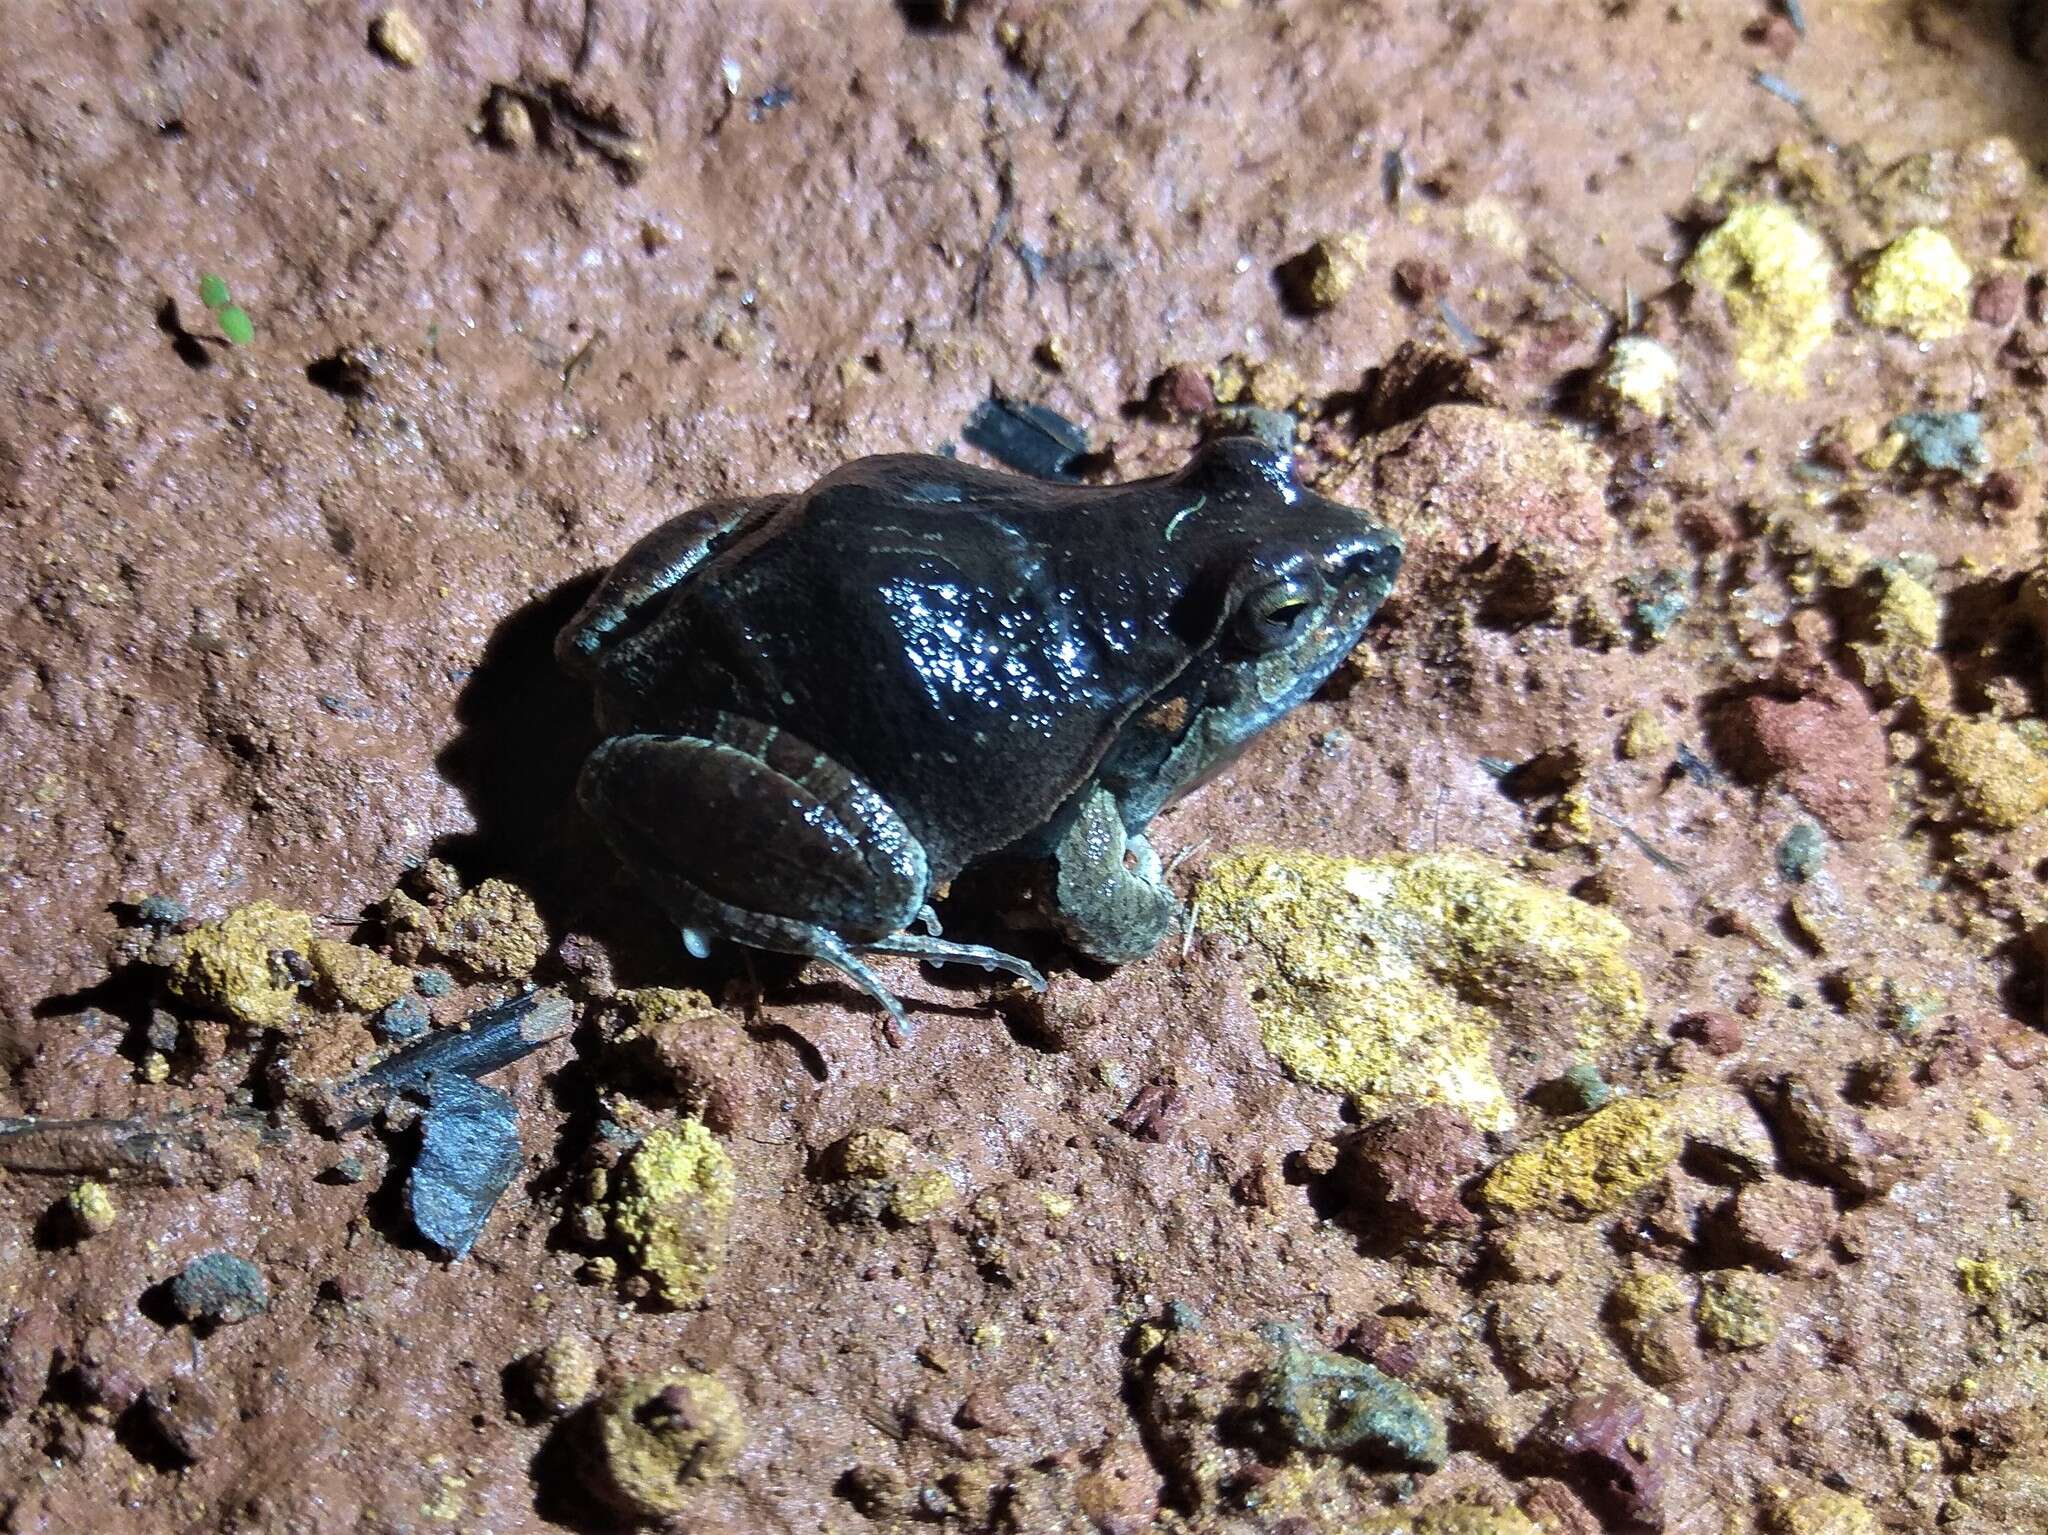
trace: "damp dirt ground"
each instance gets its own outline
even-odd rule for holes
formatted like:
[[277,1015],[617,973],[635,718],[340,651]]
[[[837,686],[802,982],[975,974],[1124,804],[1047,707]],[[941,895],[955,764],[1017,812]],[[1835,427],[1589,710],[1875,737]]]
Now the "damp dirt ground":
[[[1136,4],[893,6],[419,5],[409,35],[362,7],[27,3],[0,64],[0,506],[0,1113],[270,1125],[253,1161],[107,1179],[112,1223],[61,1209],[83,1171],[0,1178],[0,1515],[12,1531],[509,1531],[606,1528],[599,1407],[540,1401],[526,1357],[565,1338],[599,1391],[667,1370],[704,1371],[729,1390],[745,1444],[684,1477],[676,1525],[693,1530],[1904,1531],[2048,1528],[2048,1128],[2037,935],[2045,912],[2041,390],[2048,377],[2048,114],[2032,7],[1985,3]],[[990,392],[1054,407],[1090,434],[1098,479],[1164,472],[1247,403],[1296,416],[1302,479],[1403,528],[1411,555],[1398,593],[1334,681],[1154,831],[1193,916],[1187,938],[1114,973],[1060,957],[1041,1005],[963,973],[881,965],[921,1026],[911,1047],[885,1047],[874,1009],[826,970],[688,959],[572,808],[590,708],[549,650],[598,570],[659,519],[710,497],[794,488],[862,453],[952,450]],[[1460,855],[1618,922],[1642,1000],[1601,1048],[1554,1060],[1532,1042],[1550,983],[1451,973],[1443,1005],[1484,1011],[1507,1114],[1482,1124],[1323,1084],[1278,1050],[1265,937],[1200,915],[1248,848],[1364,860]],[[280,1078],[372,1052],[359,1018],[312,988],[261,1027],[165,990],[180,935],[137,937],[148,895],[208,919],[258,899],[312,914],[316,935],[456,972],[440,1026],[534,978],[571,997],[578,1029],[495,1078],[519,1109],[522,1167],[467,1258],[444,1262],[403,1218],[410,1110],[341,1139],[307,1126]],[[602,1207],[623,1146],[682,1113],[655,1078],[714,1123],[732,1168],[730,1225],[702,1300],[668,1309],[625,1274]],[[1313,1432],[1273,1404],[1273,1324],[1399,1384],[1445,1442],[1434,1467]],[[377,905],[429,858],[529,896],[550,948],[537,964],[414,953]],[[166,1282],[212,1250],[256,1264],[268,1306],[224,1326],[182,1321]],[[620,1044],[616,988],[701,987],[721,1011],[666,1055]],[[875,1127],[902,1131],[904,1167],[835,1183],[833,1146]],[[250,319],[246,345],[198,291],[210,272]],[[1649,341],[1649,374],[1617,371],[1618,338]],[[1453,955],[1486,916],[1434,917]],[[964,920],[1000,934],[1001,883]]]

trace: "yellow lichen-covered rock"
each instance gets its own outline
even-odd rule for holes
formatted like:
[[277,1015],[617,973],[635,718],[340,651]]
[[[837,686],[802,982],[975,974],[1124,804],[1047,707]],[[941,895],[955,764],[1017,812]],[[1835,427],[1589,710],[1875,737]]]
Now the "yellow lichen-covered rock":
[[2013,729],[1993,719],[1948,714],[1932,723],[1927,736],[1932,765],[1953,786],[1960,809],[1970,819],[1999,830],[2019,827],[2048,805],[2048,760],[2030,747]]
[[585,1484],[613,1513],[635,1521],[662,1520],[684,1512],[696,1491],[733,1470],[746,1443],[746,1427],[732,1392],[713,1376],[697,1371],[672,1371],[626,1381],[603,1394],[586,1412],[580,1469]]
[[1721,294],[1737,331],[1737,366],[1752,384],[1794,394],[1804,393],[1806,363],[1813,352],[1833,333],[1837,312],[1835,267],[1821,239],[1781,203],[1753,203],[1739,206],[1701,240],[1682,273],[1691,285]]
[[703,1298],[710,1279],[723,1261],[728,1225],[737,1194],[733,1166],[727,1151],[701,1122],[686,1118],[673,1127],[650,1132],[622,1164],[609,1190],[608,1221],[610,1233],[660,1303],[673,1307],[691,1306]]
[[532,898],[506,881],[488,878],[435,913],[430,946],[483,979],[518,979],[532,971],[548,947],[548,933]]
[[412,991],[412,972],[370,949],[343,941],[315,938],[308,959],[325,996],[347,1010],[362,1013],[376,1012]]
[[1368,249],[1364,234],[1349,232],[1322,239],[1282,264],[1277,273],[1289,301],[1301,311],[1318,312],[1332,308],[1342,300],[1356,282],[1366,261]]
[[842,1219],[873,1221],[885,1220],[898,1225],[920,1224],[958,1203],[960,1187],[950,1172],[940,1167],[914,1165],[918,1154],[909,1136],[894,1127],[872,1126],[855,1130],[830,1147],[820,1160],[819,1172],[834,1185],[828,1196],[828,1206]]
[[1773,1535],[1879,1535],[1883,1527],[1867,1504],[1852,1495],[1816,1486],[1798,1491],[1775,1486],[1765,1492],[1765,1528]]
[[189,1004],[258,1027],[283,1025],[292,1016],[300,983],[293,975],[286,955],[306,956],[314,943],[311,915],[262,900],[234,908],[219,919],[204,923],[185,936],[183,952],[167,978],[171,993]]
[[914,1151],[910,1137],[901,1130],[890,1127],[864,1127],[847,1135],[828,1151],[826,1161],[828,1175],[840,1179],[877,1179],[894,1177],[908,1166]]
[[621,994],[621,1000],[631,1019],[630,1027],[649,1030],[706,1017],[724,1017],[708,994],[693,988],[643,987]]
[[1505,1129],[1515,1118],[1495,1065],[1495,1035],[1510,1020],[1525,1044],[1550,1045],[1562,1057],[1590,1054],[1605,1042],[1639,1032],[1646,1022],[1641,978],[1625,958],[1629,929],[1607,912],[1513,876],[1500,864],[1465,853],[1396,855],[1365,861],[1292,853],[1252,852],[1219,861],[1198,892],[1201,925],[1248,943],[1254,1007],[1266,1046],[1296,1077],[1349,1095],[1368,1119],[1417,1102],[1452,1105],[1483,1129]]
[[111,1229],[117,1223],[118,1211],[106,1184],[87,1179],[80,1182],[71,1190],[63,1203],[64,1216],[73,1234],[82,1238],[101,1234]]
[[1358,1535],[1543,1535],[1543,1528],[1511,1504],[1445,1502],[1425,1509],[1404,1510],[1375,1517],[1366,1522],[1349,1524],[1344,1527]]
[[1640,761],[1654,757],[1668,750],[1671,744],[1671,738],[1667,727],[1658,715],[1647,709],[1637,709],[1628,717],[1617,744],[1619,753],[1625,760]]
[[1721,1349],[1742,1350],[1761,1347],[1776,1336],[1779,1324],[1777,1313],[1779,1286],[1769,1276],[1749,1269],[1720,1269],[1703,1276],[1695,1315],[1705,1339]]
[[1507,1158],[1485,1179],[1478,1192],[1484,1204],[1509,1212],[1547,1211],[1569,1217],[1609,1211],[1657,1181],[1677,1159],[1683,1139],[1669,1106],[1657,1100],[1632,1097],[1616,1100],[1566,1130]]
[[898,1179],[890,1193],[887,1212],[890,1219],[906,1225],[923,1223],[958,1203],[959,1189],[951,1174],[941,1168],[931,1168],[908,1174]]
[[1952,336],[1961,330],[1969,317],[1974,275],[1945,233],[1923,225],[1907,231],[1882,249],[1865,270],[1853,293],[1856,312],[1867,324],[1900,330],[1922,341]]
[[1916,695],[1928,686],[1938,668],[1933,654],[1942,621],[1942,603],[1933,590],[1902,567],[1888,563],[1871,568],[1856,589],[1862,606],[1853,619],[1854,637],[1848,645],[1862,683],[1886,700]]
[[1643,1267],[1630,1271],[1612,1288],[1607,1309],[1625,1351],[1638,1371],[1653,1382],[1664,1386],[1685,1378],[1698,1362],[1698,1349],[1686,1318],[1691,1298],[1682,1278],[1663,1268]]
[[1630,335],[1615,339],[1593,381],[1594,399],[1610,415],[1625,415],[1628,408],[1660,420],[1668,415],[1679,374],[1679,362],[1667,347],[1649,337]]

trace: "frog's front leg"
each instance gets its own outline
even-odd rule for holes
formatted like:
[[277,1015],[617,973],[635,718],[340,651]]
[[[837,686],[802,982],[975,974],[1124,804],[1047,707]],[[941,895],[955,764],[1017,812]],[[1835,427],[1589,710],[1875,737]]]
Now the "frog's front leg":
[[899,1003],[858,957],[858,950],[909,953],[935,961],[956,959],[1014,971],[1036,981],[1029,967],[1000,953],[902,932],[927,903],[930,881],[924,849],[888,804],[853,772],[783,730],[732,716],[717,715],[703,735],[630,735],[608,739],[591,754],[579,778],[578,795],[620,858],[638,873],[695,949],[706,933],[760,948],[824,959],[838,967],[887,1011],[892,1041],[902,1042],[912,1031]]
[[1064,936],[1081,954],[1116,965],[1147,956],[1178,925],[1179,900],[1163,880],[1160,862],[1143,834],[1127,834],[1116,799],[1100,786],[1088,788],[1052,852],[1051,873],[1052,918]]

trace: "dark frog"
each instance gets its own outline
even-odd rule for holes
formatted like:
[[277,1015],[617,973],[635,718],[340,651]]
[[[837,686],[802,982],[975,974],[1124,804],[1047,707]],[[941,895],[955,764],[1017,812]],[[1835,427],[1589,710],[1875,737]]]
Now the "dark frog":
[[1056,486],[926,456],[880,456],[848,464],[801,493],[709,503],[656,528],[619,562],[557,642],[562,661],[594,683],[605,740],[589,757],[578,784],[581,801],[701,957],[713,937],[831,961],[887,1009],[896,1039],[909,1033],[900,1006],[859,958],[866,952],[974,962],[1043,983],[1028,965],[1001,952],[942,939],[928,901],[964,868],[996,855],[1040,862],[1047,913],[1076,950],[1112,964],[1144,956],[1177,924],[1178,907],[1144,834],[1155,814],[1231,760],[1253,736],[1310,695],[1350,650],[1390,589],[1402,556],[1398,537],[1363,514],[1302,489],[1286,455],[1247,437],[1207,445],[1177,474],[1110,487]]

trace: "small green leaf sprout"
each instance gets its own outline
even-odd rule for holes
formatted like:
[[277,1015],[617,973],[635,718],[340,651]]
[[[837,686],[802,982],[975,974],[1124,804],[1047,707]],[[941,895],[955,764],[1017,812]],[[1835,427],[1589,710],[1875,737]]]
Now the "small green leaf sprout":
[[245,310],[232,302],[229,288],[223,278],[214,273],[203,273],[199,279],[198,292],[202,304],[212,312],[223,336],[230,344],[240,347],[252,344],[254,337],[253,323]]

